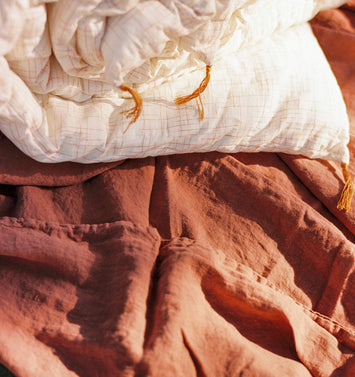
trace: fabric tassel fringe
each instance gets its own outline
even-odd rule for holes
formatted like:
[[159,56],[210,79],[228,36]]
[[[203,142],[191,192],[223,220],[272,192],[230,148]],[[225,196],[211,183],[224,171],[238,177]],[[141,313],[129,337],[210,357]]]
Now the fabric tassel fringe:
[[131,118],[130,124],[135,123],[138,118],[141,112],[142,108],[142,100],[138,93],[133,89],[127,85],[123,84],[121,84],[120,88],[122,91],[126,91],[130,93],[135,101],[135,105],[132,109],[123,111],[121,113],[125,115],[126,118]]
[[194,92],[189,95],[175,98],[175,102],[177,105],[181,105],[186,103],[196,98],[197,102],[198,109],[200,118],[202,121],[204,118],[204,109],[201,97],[201,93],[205,90],[209,82],[210,78],[210,74],[211,68],[213,66],[207,65],[206,66],[206,74],[204,78],[201,82],[199,86]]
[[354,189],[352,179],[348,171],[348,166],[346,163],[342,163],[341,165],[345,183],[344,187],[337,205],[337,209],[342,210],[346,210],[344,211],[349,212],[351,208],[351,203],[354,192]]

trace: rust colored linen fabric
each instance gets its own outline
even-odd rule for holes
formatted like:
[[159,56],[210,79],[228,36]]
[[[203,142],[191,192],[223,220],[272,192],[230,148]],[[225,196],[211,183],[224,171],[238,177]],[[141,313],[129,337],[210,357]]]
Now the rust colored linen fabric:
[[355,10],[355,1],[353,0],[351,0],[347,2],[343,7],[344,8],[352,10]]
[[[0,362],[18,377],[85,377],[150,376],[154,377],[231,376],[353,377],[355,373],[355,210],[346,213],[336,210],[336,203],[343,185],[340,167],[336,164],[293,156],[266,153],[229,155],[218,153],[179,155],[126,161],[121,164],[84,166],[76,164],[43,165],[24,157],[2,136],[0,146]],[[354,65],[350,59],[355,43],[355,17],[352,11],[339,10],[320,14],[312,25],[341,84],[351,117],[355,110]],[[355,139],[351,139],[350,151],[355,162]],[[354,162],[350,172],[355,176]]]

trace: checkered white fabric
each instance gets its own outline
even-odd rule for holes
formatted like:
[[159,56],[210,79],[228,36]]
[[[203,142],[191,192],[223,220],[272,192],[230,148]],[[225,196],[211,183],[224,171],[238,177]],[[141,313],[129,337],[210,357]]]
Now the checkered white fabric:
[[[0,4],[0,12],[3,25],[0,29],[0,128],[22,151],[36,159],[45,162],[74,161],[86,163],[144,157],[150,155],[213,151],[238,152],[277,151],[348,162],[349,127],[344,103],[335,79],[306,21],[322,9],[339,5],[345,1],[319,0],[249,0],[139,1],[61,0],[45,4],[41,1],[3,0]],[[205,64],[213,64],[210,82],[202,97],[206,117],[201,122],[195,101],[179,106],[174,104],[176,96],[189,94],[197,88],[205,73]],[[131,125],[121,112],[133,106],[132,98],[118,89],[122,82],[135,86],[143,100],[143,111],[137,121]]]

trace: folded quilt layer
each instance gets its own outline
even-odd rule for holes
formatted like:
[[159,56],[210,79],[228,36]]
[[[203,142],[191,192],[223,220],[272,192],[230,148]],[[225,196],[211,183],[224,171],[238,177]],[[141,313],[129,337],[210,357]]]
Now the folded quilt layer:
[[[210,151],[279,151],[348,162],[348,121],[340,90],[314,37],[305,22],[313,17],[319,10],[340,5],[343,1],[293,1],[265,0],[221,1],[81,1],[6,1],[0,4],[4,25],[0,35],[0,84],[3,90],[0,99],[0,130],[24,152],[35,159],[45,162],[74,161],[86,163],[165,154]],[[200,105],[193,102],[181,106],[174,104],[175,97],[193,92],[203,78],[205,65],[212,66],[210,82],[202,97],[205,119],[199,119]],[[133,125],[124,113],[132,107],[132,97],[122,90],[122,84],[134,87],[143,99],[143,111]],[[327,130],[325,137],[319,136]]]

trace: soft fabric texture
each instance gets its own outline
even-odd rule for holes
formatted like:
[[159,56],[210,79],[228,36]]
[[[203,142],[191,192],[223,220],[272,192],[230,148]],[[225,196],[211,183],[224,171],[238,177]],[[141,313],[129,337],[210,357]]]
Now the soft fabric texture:
[[[0,362],[18,377],[148,377],[224,376],[353,377],[355,373],[355,210],[345,213],[336,209],[336,199],[343,185],[339,164],[276,153],[192,154],[130,160],[123,163],[88,165],[65,163],[48,166],[28,159],[2,136],[0,140],[0,349]],[[313,23],[314,30],[327,55],[342,88],[351,115],[355,109],[355,73],[352,56],[355,39],[355,13],[338,9],[321,15]],[[355,139],[349,145],[351,156],[355,155]],[[355,175],[355,167],[351,164],[350,171]]]
[[[340,5],[343,1],[291,1],[267,0],[231,1],[129,1],[125,2],[62,0],[45,5],[38,2],[5,1],[0,3],[5,26],[0,35],[1,69],[0,130],[30,157],[43,162],[73,161],[85,163],[122,160],[126,158],[209,151],[238,152],[278,151],[344,162],[350,161],[346,145],[349,139],[346,109],[335,79],[306,21],[312,18],[319,10]],[[210,82],[202,95],[205,118],[201,121],[196,101],[178,107],[174,98],[194,92],[203,78],[206,64],[212,65]],[[123,83],[133,85],[143,98],[143,112],[132,125],[122,112],[130,109],[133,104],[132,98],[118,88]],[[15,29],[7,26],[19,19]]]

